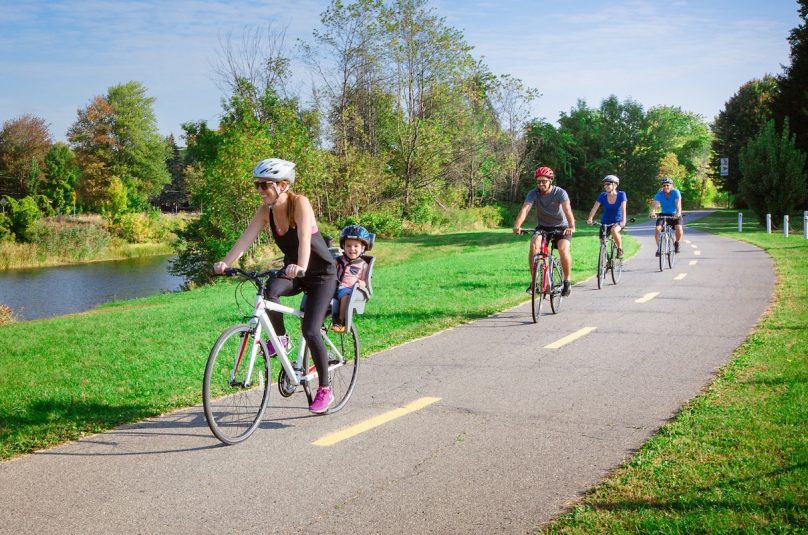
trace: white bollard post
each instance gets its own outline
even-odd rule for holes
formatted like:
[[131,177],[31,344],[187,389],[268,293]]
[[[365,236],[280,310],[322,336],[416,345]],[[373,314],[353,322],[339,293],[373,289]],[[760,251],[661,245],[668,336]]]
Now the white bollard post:
[[807,211],[805,212],[804,213],[803,223],[804,229],[804,239],[808,239],[808,211]]
[[740,211],[738,214],[738,232],[742,232],[743,215]]
[[771,214],[766,214],[766,230],[767,234],[771,234]]
[[785,214],[784,218],[783,227],[783,231],[784,237],[788,238],[789,234],[789,216]]

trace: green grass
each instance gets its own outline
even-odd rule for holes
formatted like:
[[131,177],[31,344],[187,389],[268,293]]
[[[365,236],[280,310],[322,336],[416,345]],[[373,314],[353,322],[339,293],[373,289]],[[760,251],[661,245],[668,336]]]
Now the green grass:
[[675,420],[662,428],[629,463],[616,469],[608,479],[590,491],[580,504],[542,530],[549,533],[804,533],[808,530],[808,281],[808,243],[800,231],[786,239],[780,234],[768,235],[760,229],[751,213],[744,213],[745,231],[737,233],[737,211],[724,210],[687,226],[746,241],[764,249],[774,259],[778,278],[775,304],[705,393],[684,407]]
[[[224,282],[192,291],[108,304],[83,314],[0,326],[0,460],[175,409],[200,403],[201,381],[207,354],[221,330],[243,319],[236,305],[236,284]],[[373,280],[374,296],[363,316],[357,319],[363,356],[517,305],[527,299],[524,290],[528,284],[527,256],[528,236],[517,237],[504,230],[497,230],[402,238],[378,243],[373,252],[377,259]],[[573,240],[574,282],[591,276],[595,272],[597,241],[594,227],[583,227]],[[255,297],[252,286],[243,287],[249,310]],[[636,242],[629,237],[624,243],[628,256],[638,249]],[[300,332],[288,323],[290,333]]]

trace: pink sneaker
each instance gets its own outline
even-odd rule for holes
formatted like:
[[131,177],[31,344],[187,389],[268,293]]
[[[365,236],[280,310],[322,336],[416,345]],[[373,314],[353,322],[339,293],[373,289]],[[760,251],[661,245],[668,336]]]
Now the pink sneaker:
[[325,413],[332,404],[333,404],[334,400],[331,387],[319,387],[314,400],[309,407],[310,411],[318,414]]
[[[285,350],[288,351],[291,347],[291,342],[288,335],[282,335],[278,337]],[[277,352],[272,344],[271,340],[267,339],[266,343],[269,354],[268,356],[274,356]]]

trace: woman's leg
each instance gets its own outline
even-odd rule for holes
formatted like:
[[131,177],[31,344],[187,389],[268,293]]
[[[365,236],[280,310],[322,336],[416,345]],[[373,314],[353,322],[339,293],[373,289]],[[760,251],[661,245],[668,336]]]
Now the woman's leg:
[[306,341],[311,352],[318,374],[320,387],[329,387],[327,374],[328,360],[327,351],[321,336],[320,330],[327,311],[328,306],[335,293],[337,281],[334,277],[308,285],[306,291],[307,295],[306,310],[302,323],[302,334]]
[[[294,295],[301,291],[299,286],[294,280],[285,278],[275,278],[270,280],[265,296],[268,301],[278,304],[280,303],[279,297]],[[271,323],[278,336],[285,335],[286,333],[282,312],[269,312],[268,315]]]

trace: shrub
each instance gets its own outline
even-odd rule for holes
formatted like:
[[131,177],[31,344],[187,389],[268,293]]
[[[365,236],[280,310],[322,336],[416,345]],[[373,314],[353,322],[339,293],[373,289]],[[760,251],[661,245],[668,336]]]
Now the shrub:
[[0,304],[0,326],[9,324],[13,323],[17,321],[17,319],[11,308],[5,305]]
[[32,241],[43,251],[47,251],[49,255],[58,257],[67,258],[77,261],[95,256],[109,245],[112,238],[109,232],[104,228],[99,219],[95,221],[73,221],[66,219],[55,218],[51,219],[43,219],[36,224],[32,232]]

